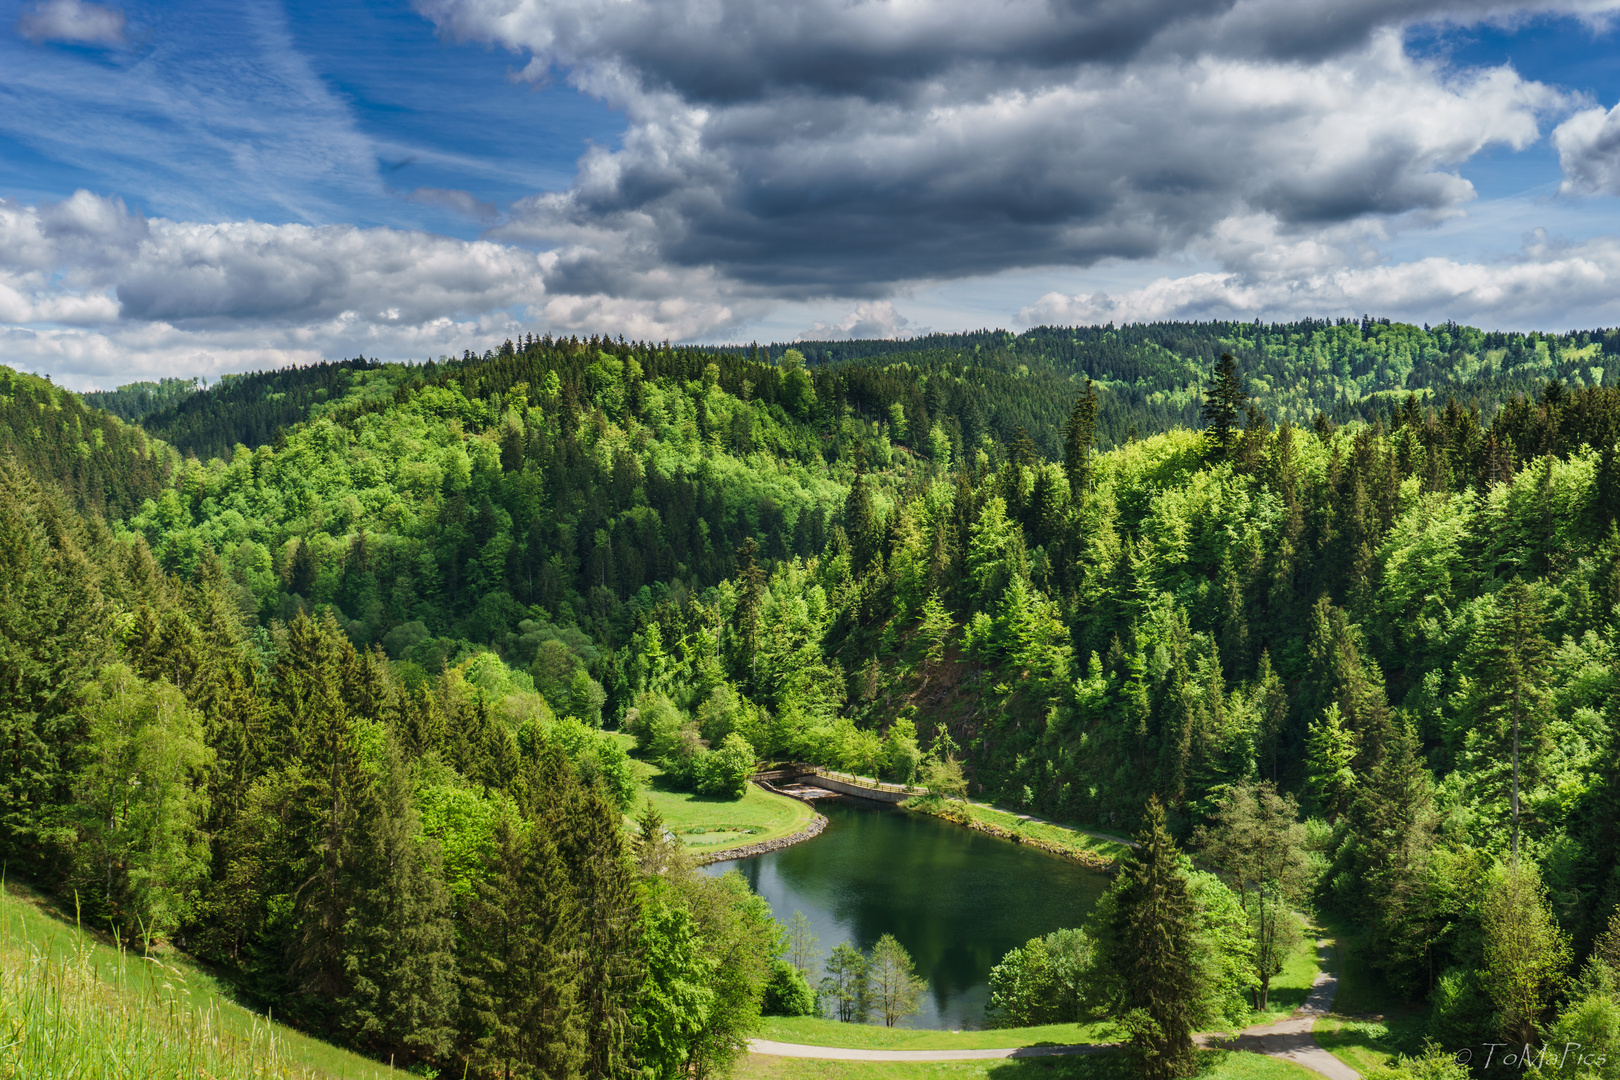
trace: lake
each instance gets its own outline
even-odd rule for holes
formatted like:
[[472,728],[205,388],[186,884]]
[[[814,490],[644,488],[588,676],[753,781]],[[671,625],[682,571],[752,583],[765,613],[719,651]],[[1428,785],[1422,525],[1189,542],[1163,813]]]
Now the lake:
[[818,935],[823,958],[835,944],[848,941],[865,952],[885,933],[892,933],[913,957],[918,974],[929,982],[922,1013],[910,1019],[909,1026],[948,1029],[983,1028],[988,973],[1008,950],[1055,929],[1080,925],[1107,885],[1108,877],[1073,863],[925,815],[842,799],[823,799],[816,806],[830,821],[820,837],[760,856],[714,864],[707,872],[740,871],[784,924],[802,910]]

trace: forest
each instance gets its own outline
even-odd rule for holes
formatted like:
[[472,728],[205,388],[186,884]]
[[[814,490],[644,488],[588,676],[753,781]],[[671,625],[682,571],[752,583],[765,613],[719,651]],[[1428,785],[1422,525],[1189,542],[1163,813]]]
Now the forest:
[[[1031,943],[999,967],[995,1010],[1010,1024],[1099,1009],[1121,1023],[1150,1077],[1187,1073],[1191,1031],[1211,1013],[1260,1005],[1296,910],[1353,927],[1379,980],[1422,1011],[1424,1035],[1443,1048],[1561,1038],[1620,1050],[1620,668],[1614,615],[1620,595],[1620,372],[1603,361],[1617,331],[1524,335],[1363,321],[1171,324],[722,349],[537,338],[419,365],[343,364],[80,398],[35,377],[0,370],[0,542],[15,573],[0,581],[0,859],[132,936],[163,936],[218,964],[279,1015],[383,1058],[492,1076],[514,1063],[544,1076],[709,1075],[735,1060],[768,998],[783,1000],[790,937],[738,878],[692,874],[636,805],[616,728],[685,782],[725,790],[755,761],[800,760],[890,779],[954,778],[977,799],[1142,836],[1085,933]],[[1437,1076],[1433,1054],[1403,1067]]]

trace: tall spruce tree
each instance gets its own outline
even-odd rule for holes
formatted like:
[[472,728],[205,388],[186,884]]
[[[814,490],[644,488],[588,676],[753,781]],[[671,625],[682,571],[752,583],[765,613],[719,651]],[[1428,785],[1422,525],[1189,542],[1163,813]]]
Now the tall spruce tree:
[[1223,458],[1230,453],[1248,395],[1231,353],[1223,353],[1212,374],[1201,409],[1201,417],[1207,426],[1205,435],[1212,451]]
[[1116,1019],[1130,1032],[1129,1048],[1148,1080],[1165,1080],[1187,1076],[1195,1070],[1193,1031],[1204,989],[1204,973],[1198,959],[1196,939],[1198,918],[1182,855],[1168,832],[1163,805],[1154,796],[1147,804],[1144,827],[1137,835],[1138,846],[1123,860],[1099,948],[1103,970],[1112,972],[1117,981]]
[[625,1080],[634,1074],[634,998],[646,974],[639,946],[641,899],[636,883],[635,864],[620,825],[622,817],[597,788],[572,785],[552,802],[551,825],[565,869],[577,895],[579,950],[575,960],[581,982],[579,1009],[585,1027],[584,1068],[586,1075],[603,1080]]
[[1095,440],[1095,425],[1099,402],[1091,381],[1088,377],[1084,391],[1077,398],[1064,430],[1065,469],[1072,497],[1077,503],[1091,487],[1092,453]]
[[355,902],[346,934],[346,964],[352,988],[344,1004],[343,1025],[355,1042],[380,1057],[405,1065],[442,1058],[452,1050],[456,1021],[455,936],[449,893],[441,880],[437,846],[421,836],[410,771],[391,735],[384,749],[381,773],[361,805],[358,824],[362,838],[357,854]]
[[470,1055],[486,1074],[503,1078],[544,1076],[551,1080],[572,1080],[585,1074],[588,1017],[581,1005],[580,938],[577,897],[553,838],[540,820],[519,823],[506,815],[496,822],[493,863],[468,910],[462,992],[468,1016],[462,1027]]
[[1512,817],[1511,855],[1516,864],[1520,845],[1522,792],[1525,783],[1539,780],[1541,760],[1548,743],[1546,720],[1551,711],[1547,680],[1551,648],[1541,633],[1543,618],[1534,592],[1517,577],[1502,587],[1493,599],[1492,612],[1471,644],[1468,657],[1472,675],[1470,707],[1476,744],[1468,749],[1474,772],[1490,787],[1505,787]]

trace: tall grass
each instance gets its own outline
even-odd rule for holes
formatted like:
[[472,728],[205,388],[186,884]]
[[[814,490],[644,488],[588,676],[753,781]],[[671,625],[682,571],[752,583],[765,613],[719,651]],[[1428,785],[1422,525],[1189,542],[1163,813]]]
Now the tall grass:
[[400,1075],[293,1032],[222,999],[206,978],[199,983],[196,973],[120,943],[102,946],[81,930],[45,920],[0,889],[0,984],[0,1080],[325,1080],[340,1076],[384,1077]]

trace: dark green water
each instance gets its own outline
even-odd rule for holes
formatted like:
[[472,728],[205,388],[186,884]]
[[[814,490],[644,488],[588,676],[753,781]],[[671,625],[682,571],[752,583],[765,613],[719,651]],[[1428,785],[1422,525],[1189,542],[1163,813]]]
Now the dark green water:
[[820,837],[766,855],[713,865],[712,872],[739,870],[784,923],[802,910],[815,928],[824,956],[834,945],[847,941],[866,951],[885,933],[892,933],[910,953],[929,988],[921,1015],[912,1018],[909,1026],[952,1029],[983,1027],[988,972],[1009,949],[1055,929],[1079,925],[1106,886],[1107,877],[1072,863],[927,816],[830,798],[816,803],[830,823]]

